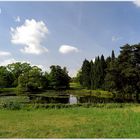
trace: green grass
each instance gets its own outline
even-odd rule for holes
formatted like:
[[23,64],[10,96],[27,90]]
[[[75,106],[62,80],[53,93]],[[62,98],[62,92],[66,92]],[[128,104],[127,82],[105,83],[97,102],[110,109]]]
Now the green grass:
[[33,109],[29,111],[25,110],[14,111],[8,110],[0,110],[0,137],[3,138],[140,138],[140,105],[129,105],[122,108],[95,108],[97,107],[90,108],[86,108],[80,107],[76,108],[54,109]]
[[70,88],[75,89],[82,89],[82,85],[81,87],[80,83],[71,82],[70,84]]
[[15,88],[0,88],[0,92],[14,92],[18,89]]
[[3,96],[1,97],[0,98],[0,104],[2,103],[13,102],[17,102],[22,103],[26,102],[24,103],[28,102],[29,102],[29,98],[26,96]]
[[113,94],[111,92],[98,89],[96,90],[91,90],[82,88],[82,85],[81,87],[80,83],[71,82],[70,84],[70,88],[72,89],[68,90],[65,90],[68,92],[73,94],[82,95],[93,95],[99,97],[106,97],[104,98],[108,97],[106,98],[110,97],[108,98],[113,97]]

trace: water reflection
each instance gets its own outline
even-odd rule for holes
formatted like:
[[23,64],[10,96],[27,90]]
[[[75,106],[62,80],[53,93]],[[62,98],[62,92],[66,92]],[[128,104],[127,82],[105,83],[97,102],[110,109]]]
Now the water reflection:
[[70,104],[85,103],[104,103],[113,102],[113,100],[109,98],[103,98],[99,97],[101,98],[94,96],[76,96],[71,94],[69,95],[63,95],[47,96],[31,95],[30,94],[29,98],[31,102],[40,103],[55,103]]
[[79,104],[80,103],[109,103],[113,102],[113,99],[111,98],[98,97],[94,96],[82,96],[77,98]]
[[53,97],[45,96],[38,96],[30,95],[29,98],[31,102],[40,103],[61,103],[65,104],[69,103],[69,96],[51,96]]
[[77,97],[73,95],[70,95],[69,98],[69,104],[77,104]]

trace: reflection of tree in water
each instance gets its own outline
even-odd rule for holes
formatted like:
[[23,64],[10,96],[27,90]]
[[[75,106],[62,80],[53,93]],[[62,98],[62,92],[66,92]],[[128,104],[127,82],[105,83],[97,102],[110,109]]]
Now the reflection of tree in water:
[[52,95],[52,97],[42,96],[30,96],[30,100],[31,102],[42,103],[60,103],[65,104],[69,103],[69,96],[57,96],[53,97]]
[[70,104],[85,103],[111,103],[116,102],[120,103],[127,102],[134,102],[133,100],[123,99],[122,101],[122,98],[107,98],[103,97],[89,96],[80,96],[68,95],[64,95],[60,94],[62,95],[48,96],[31,95],[29,97],[30,101],[36,103],[53,103],[57,104],[55,103]]
[[110,98],[106,98],[93,96],[83,96],[76,98],[78,99],[78,103],[109,103],[114,101]]

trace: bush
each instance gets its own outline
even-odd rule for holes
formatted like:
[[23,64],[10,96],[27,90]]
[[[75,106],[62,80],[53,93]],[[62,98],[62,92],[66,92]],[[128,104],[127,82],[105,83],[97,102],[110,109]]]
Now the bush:
[[9,101],[11,102],[4,102],[1,104],[1,108],[5,109],[14,110],[19,110],[23,107],[22,106],[19,102],[15,102]]

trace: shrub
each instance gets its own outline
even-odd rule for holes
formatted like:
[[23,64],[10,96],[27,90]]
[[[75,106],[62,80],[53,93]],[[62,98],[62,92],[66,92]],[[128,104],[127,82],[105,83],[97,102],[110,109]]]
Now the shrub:
[[1,108],[6,109],[14,110],[18,110],[22,108],[22,107],[21,103],[17,102],[13,102],[12,101],[8,102],[4,102],[1,104]]

